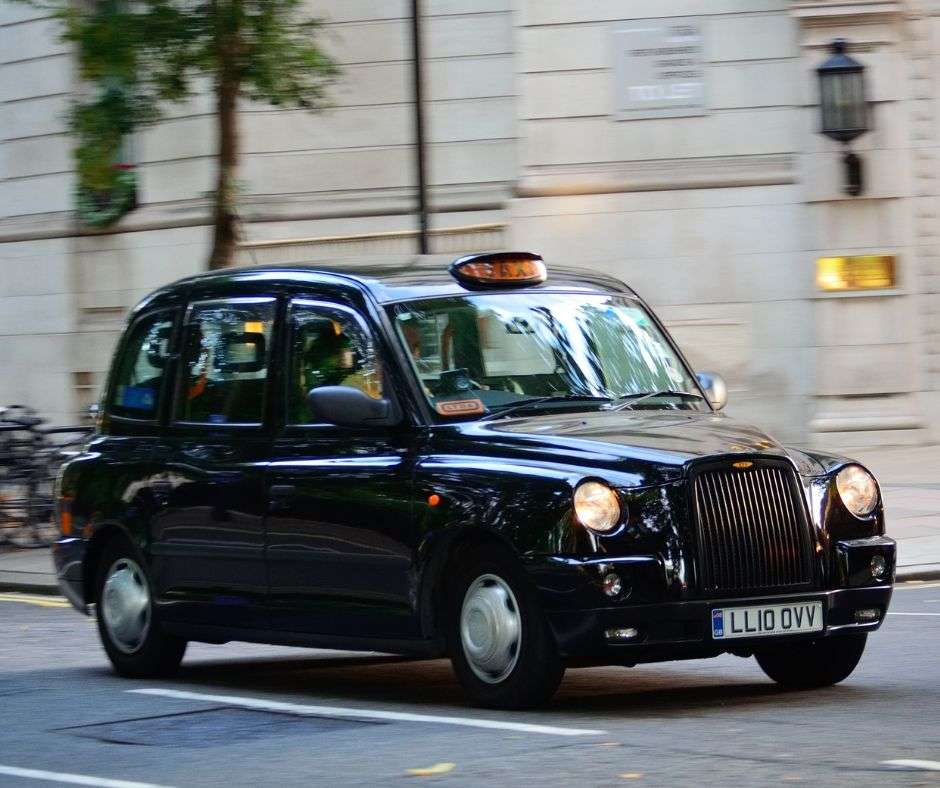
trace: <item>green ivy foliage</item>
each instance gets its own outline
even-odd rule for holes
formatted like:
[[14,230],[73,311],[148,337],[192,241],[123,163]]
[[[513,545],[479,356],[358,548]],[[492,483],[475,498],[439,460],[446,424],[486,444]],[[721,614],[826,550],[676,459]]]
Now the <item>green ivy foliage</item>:
[[[118,165],[124,137],[138,127],[158,121],[167,102],[180,102],[192,96],[198,84],[219,86],[224,79],[236,83],[241,97],[280,106],[314,110],[326,104],[325,90],[338,74],[338,66],[319,48],[316,38],[323,22],[304,16],[304,0],[96,0],[74,4],[68,0],[52,0],[53,11],[64,24],[64,39],[74,44],[82,79],[96,87],[89,100],[76,103],[69,118],[76,143],[75,155],[80,191],[99,196],[118,189],[127,177]],[[51,0],[25,0],[49,9]]]

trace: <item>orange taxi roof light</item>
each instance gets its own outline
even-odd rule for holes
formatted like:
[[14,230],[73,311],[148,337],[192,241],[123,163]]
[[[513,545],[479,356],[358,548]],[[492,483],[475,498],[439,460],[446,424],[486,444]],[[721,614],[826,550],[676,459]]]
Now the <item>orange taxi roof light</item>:
[[547,281],[547,269],[541,256],[531,253],[506,252],[498,253],[471,255],[459,259],[450,266],[451,274],[465,284],[480,286],[504,286],[537,284]]

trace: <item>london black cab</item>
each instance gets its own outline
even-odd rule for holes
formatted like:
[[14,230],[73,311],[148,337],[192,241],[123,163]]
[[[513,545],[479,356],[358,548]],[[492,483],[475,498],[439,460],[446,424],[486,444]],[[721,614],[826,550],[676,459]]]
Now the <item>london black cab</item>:
[[133,310],[114,360],[96,435],[59,476],[58,513],[61,536],[53,552],[62,590],[82,612],[96,607],[100,638],[118,674],[135,677],[167,674],[179,666],[188,641],[245,641],[449,657],[468,696],[482,705],[522,709],[550,699],[568,665],[621,665],[732,654],[755,658],[771,679],[790,687],[828,686],[849,676],[862,655],[868,633],[881,626],[892,594],[896,544],[886,536],[879,485],[860,463],[827,454],[783,447],[763,431],[722,415],[726,388],[718,375],[694,372],[656,316],[630,288],[609,276],[555,266],[528,252],[468,256],[450,265],[431,257],[404,268],[328,269],[301,267],[238,269],[186,279],[153,293]]

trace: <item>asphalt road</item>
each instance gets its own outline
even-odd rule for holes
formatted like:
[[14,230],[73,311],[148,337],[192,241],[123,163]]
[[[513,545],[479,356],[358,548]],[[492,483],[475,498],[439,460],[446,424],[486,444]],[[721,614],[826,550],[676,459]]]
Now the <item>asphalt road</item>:
[[192,646],[179,676],[171,681],[133,682],[112,677],[90,620],[44,599],[0,593],[0,786],[85,785],[233,786],[366,785],[425,782],[452,785],[617,785],[625,782],[678,785],[758,785],[800,782],[830,785],[939,785],[940,748],[940,583],[899,586],[887,624],[871,637],[860,667],[842,686],[814,692],[782,692],[765,678],[754,661],[732,657],[638,667],[571,670],[552,706],[535,713],[499,713],[466,706],[446,661],[408,661],[381,656],[242,645]]

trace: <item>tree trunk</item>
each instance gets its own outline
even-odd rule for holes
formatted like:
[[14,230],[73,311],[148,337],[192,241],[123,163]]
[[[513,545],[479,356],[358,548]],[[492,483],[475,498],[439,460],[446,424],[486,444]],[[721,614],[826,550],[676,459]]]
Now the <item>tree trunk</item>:
[[218,174],[214,210],[214,230],[213,245],[208,264],[209,270],[229,267],[234,261],[238,229],[236,206],[236,171],[238,160],[238,133],[237,102],[240,89],[237,65],[233,62],[237,57],[237,33],[227,31],[218,36],[219,77],[217,83],[218,161]]

